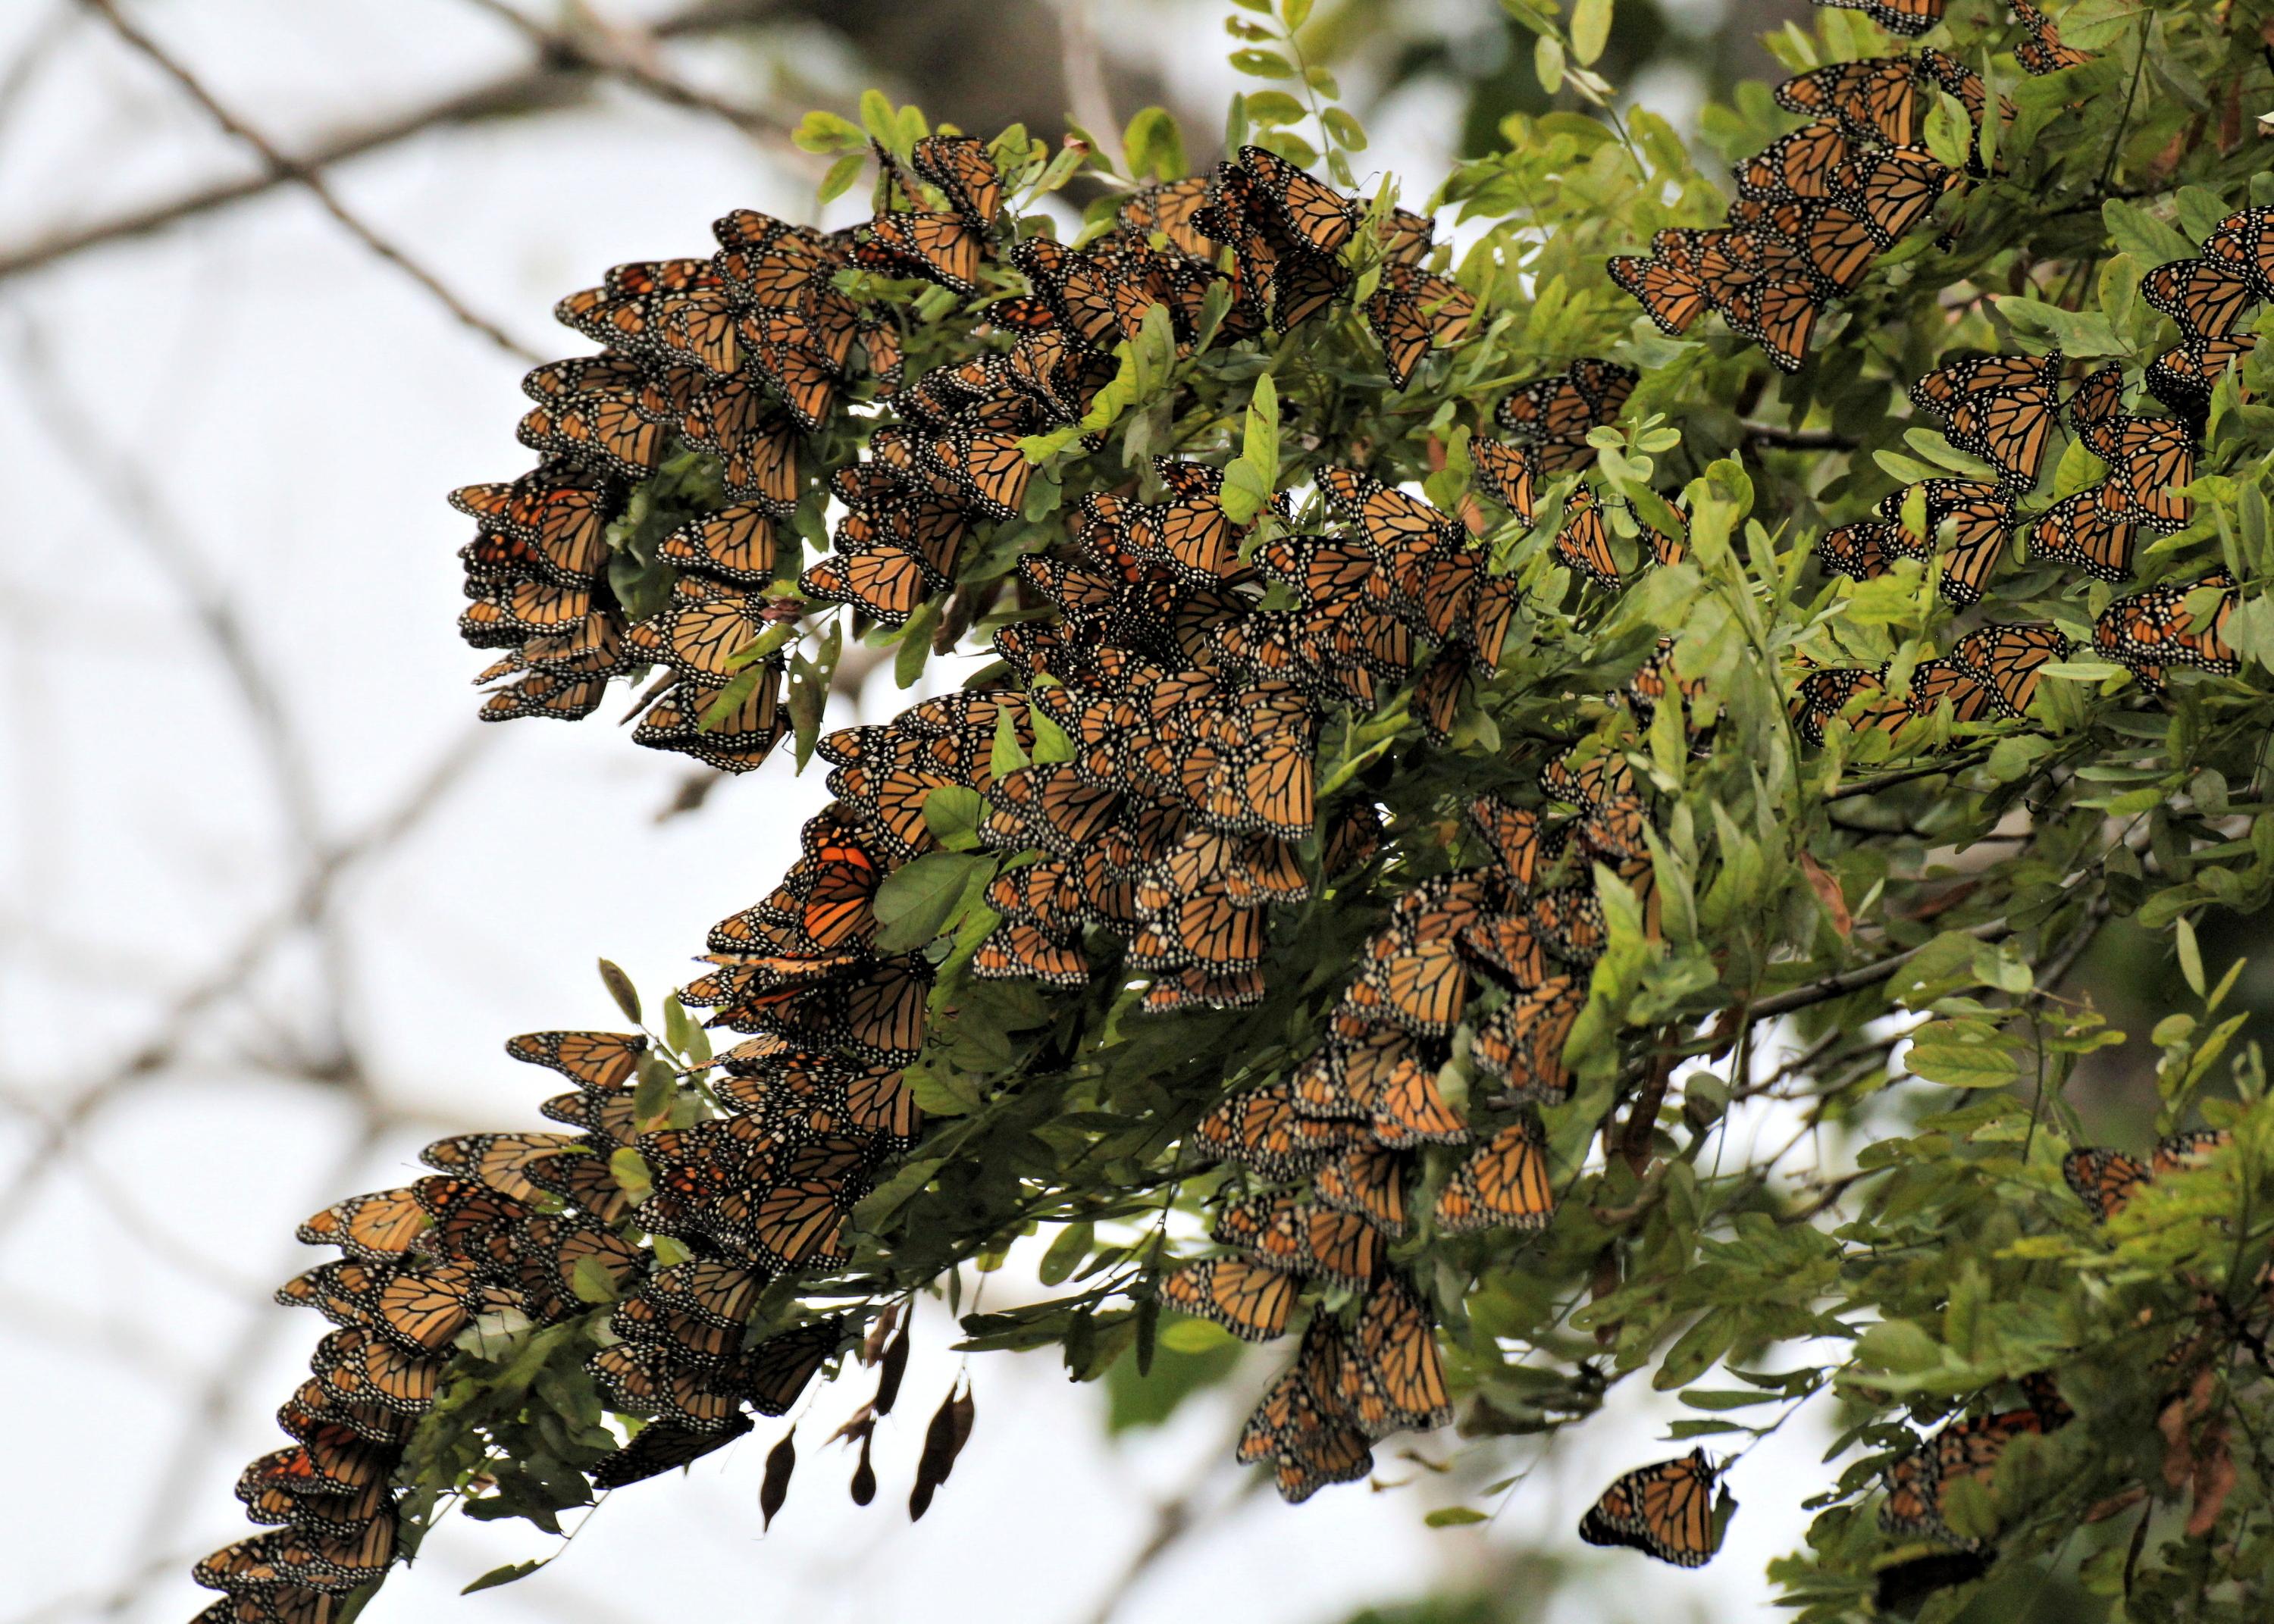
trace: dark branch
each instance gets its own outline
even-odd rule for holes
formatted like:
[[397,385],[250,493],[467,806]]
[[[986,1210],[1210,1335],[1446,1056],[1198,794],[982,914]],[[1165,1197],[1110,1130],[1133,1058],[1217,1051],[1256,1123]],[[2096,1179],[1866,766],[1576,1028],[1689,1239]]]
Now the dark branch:
[[433,274],[348,208],[315,169],[285,155],[214,95],[196,74],[117,11],[113,0],[81,0],[81,4],[106,21],[117,34],[175,80],[224,131],[254,150],[275,177],[300,185],[335,219],[373,253],[408,275],[442,304],[457,321],[478,333],[510,354],[535,365],[543,359],[474,311]]

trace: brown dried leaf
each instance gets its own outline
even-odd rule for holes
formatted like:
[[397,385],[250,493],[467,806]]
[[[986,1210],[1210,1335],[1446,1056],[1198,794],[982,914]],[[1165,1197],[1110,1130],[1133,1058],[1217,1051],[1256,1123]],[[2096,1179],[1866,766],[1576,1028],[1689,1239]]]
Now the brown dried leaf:
[[1811,887],[1825,907],[1837,933],[1843,940],[1852,936],[1853,921],[1839,881],[1812,854],[1803,851],[1800,855],[1800,865]]
[[2236,1481],[2236,1469],[2227,1444],[2227,1427],[2223,1416],[2205,1426],[2196,1449],[2193,1478],[2195,1505],[2185,1528],[2188,1538],[2203,1538],[2216,1526],[2225,1503]]

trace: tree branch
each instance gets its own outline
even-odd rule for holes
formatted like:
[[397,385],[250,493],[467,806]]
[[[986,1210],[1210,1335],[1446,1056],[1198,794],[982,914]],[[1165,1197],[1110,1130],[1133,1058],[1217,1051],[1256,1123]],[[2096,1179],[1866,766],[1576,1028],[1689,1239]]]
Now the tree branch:
[[1756,443],[1792,449],[1855,449],[1859,442],[1834,431],[1791,428],[1746,419],[1740,423],[1745,438]]
[[[583,100],[597,73],[581,59],[555,55],[467,89],[372,122],[343,129],[308,145],[297,167],[312,174],[392,147],[437,128],[569,106]],[[39,269],[94,248],[154,233],[223,207],[266,194],[292,178],[272,169],[245,177],[205,184],[162,202],[123,213],[89,225],[57,230],[17,248],[0,251],[0,281]],[[646,34],[659,41],[714,34],[752,20],[773,8],[773,0],[700,0],[648,26]]]
[[312,195],[328,214],[377,257],[396,267],[432,295],[457,321],[480,334],[504,350],[533,365],[544,359],[471,309],[435,274],[349,209],[316,170],[288,157],[216,98],[196,74],[118,11],[113,0],[80,0],[80,4],[103,19],[120,38],[173,79],[224,131],[254,150],[275,176],[299,185]]

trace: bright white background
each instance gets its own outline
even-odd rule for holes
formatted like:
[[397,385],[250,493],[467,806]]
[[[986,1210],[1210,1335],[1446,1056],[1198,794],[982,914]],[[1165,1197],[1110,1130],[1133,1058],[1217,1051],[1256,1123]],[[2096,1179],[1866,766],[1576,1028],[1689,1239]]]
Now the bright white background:
[[[410,1177],[418,1145],[449,1132],[531,1124],[547,1080],[501,1053],[512,1032],[615,1022],[591,967],[606,952],[659,996],[712,921],[767,890],[824,792],[782,760],[659,823],[687,769],[591,722],[477,729],[468,680],[482,661],[456,642],[456,549],[471,532],[441,492],[527,465],[512,436],[520,368],[289,189],[0,284],[0,1380],[10,1440],[0,1492],[0,1624],[185,1619],[207,1599],[184,1576],[194,1556],[246,1532],[228,1489],[241,1462],[281,1442],[269,1412],[296,1381],[319,1322],[267,1304],[267,1289],[318,1258],[290,1240],[294,1223],[337,1196]],[[1615,1470],[1671,1452],[1631,1404],[1558,1445],[1487,1528],[1430,1531],[1420,1517],[1460,1489],[1382,1451],[1395,1494],[1341,1488],[1290,1511],[1228,1463],[1238,1415],[1281,1350],[1161,1434],[1105,1443],[1099,1392],[1067,1385],[1049,1359],[978,1358],[974,1442],[922,1524],[900,1510],[925,1417],[951,1380],[948,1318],[937,1304],[922,1316],[902,1411],[879,1432],[879,1501],[862,1513],[843,1493],[851,1462],[820,1440],[868,1391],[862,1377],[814,1399],[789,1509],[763,1539],[754,1502],[769,1426],[694,1471],[614,1497],[551,1570],[463,1601],[455,1590],[489,1567],[554,1548],[533,1530],[449,1522],[368,1611],[370,1620],[604,1620],[694,1616],[1065,1621],[1101,1618],[1163,1500],[1191,1492],[1198,1520],[1119,1600],[1115,1618],[1319,1624],[1448,1584],[1502,1585],[1531,1561],[1571,1562],[1599,1576],[1543,1612],[1510,1595],[1507,1618],[1767,1618],[1760,1565],[1796,1534],[1788,1485],[1813,1464],[1822,1434],[1798,1424],[1740,1467],[1732,1546],[1702,1575],[1579,1545],[1577,1515]],[[547,322],[550,304],[618,260],[704,250],[708,222],[735,205],[809,216],[812,174],[710,117],[607,90],[584,111],[430,134],[337,172],[339,194],[484,313],[547,355],[583,348]],[[0,4],[0,249],[251,164],[150,65],[70,4]],[[510,28],[456,0],[202,0],[132,14],[281,146],[494,74],[526,56]],[[1209,107],[1228,88],[1214,3],[1100,7],[1100,45]],[[1427,189],[1449,114],[1422,86],[1381,110],[1376,157]],[[416,820],[339,870],[313,924],[299,917],[312,865],[410,807]],[[845,84],[853,69],[824,55],[787,64],[808,80]],[[1485,8],[1438,0],[1447,28],[1477,30]],[[681,63],[707,81],[747,58]]]

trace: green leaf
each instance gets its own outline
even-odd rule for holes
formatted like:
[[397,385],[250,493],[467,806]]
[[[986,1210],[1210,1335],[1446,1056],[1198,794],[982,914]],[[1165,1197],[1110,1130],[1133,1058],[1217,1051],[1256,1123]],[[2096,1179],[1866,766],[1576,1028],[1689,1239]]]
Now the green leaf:
[[985,802],[978,792],[962,785],[944,785],[931,788],[921,808],[926,826],[941,846],[953,852],[969,852],[977,848],[977,828],[985,814]]
[[674,990],[666,996],[663,1006],[666,1038],[671,1048],[691,1063],[699,1064],[710,1059],[712,1049],[707,1030],[687,1011]]
[[2120,252],[2130,254],[2142,265],[2153,265],[2195,257],[2195,247],[2179,230],[2134,203],[2120,199],[2108,199],[2102,204],[2103,222]]
[[1269,501],[1270,493],[1269,485],[1255,465],[1243,458],[1227,466],[1217,501],[1234,524],[1245,525],[1252,521]]
[[1127,124],[1122,141],[1126,169],[1133,178],[1177,179],[1187,173],[1188,164],[1181,133],[1173,117],[1163,107],[1150,106],[1139,110]]
[[611,960],[602,958],[597,960],[599,976],[611,997],[628,1019],[636,1025],[641,1022],[641,1004],[636,989],[629,975]]
[[990,776],[998,781],[1030,765],[1030,759],[1019,740],[1009,706],[998,710],[995,733],[991,744],[990,764]]
[[1908,1050],[1902,1065],[1911,1074],[1928,1081],[1961,1088],[2001,1087],[2015,1081],[2020,1071],[2012,1051],[1989,1041],[1946,1044],[1915,1044]]
[[1546,94],[1552,96],[1561,89],[1564,77],[1565,54],[1562,41],[1551,34],[1541,34],[1535,42],[1534,56],[1534,71],[1539,82]]
[[1232,51],[1228,59],[1231,66],[1239,72],[1253,77],[1271,79],[1284,79],[1295,77],[1295,71],[1286,60],[1273,52],[1254,48]]
[[866,154],[855,152],[840,158],[832,164],[817,189],[817,204],[826,205],[850,190],[863,171],[867,162]]
[[1362,151],[1368,146],[1368,137],[1361,123],[1352,114],[1341,107],[1332,106],[1324,109],[1320,120],[1329,138],[1340,148],[1349,151]]
[[866,136],[860,126],[837,114],[823,110],[809,110],[793,133],[793,141],[800,149],[811,153],[853,151],[857,154],[865,152]]
[[1046,1287],[1055,1287],[1064,1282],[1086,1257],[1095,1241],[1095,1225],[1087,1222],[1068,1224],[1063,1227],[1041,1259],[1038,1270],[1040,1282]]
[[1613,18],[1613,0],[1578,0],[1571,12],[1570,30],[1571,56],[1583,66],[1591,66],[1600,57],[1607,44]]
[[597,1257],[588,1256],[578,1258],[572,1270],[570,1285],[573,1292],[579,1300],[588,1304],[598,1305],[614,1302],[616,1298],[614,1283],[606,1268]]
[[467,1595],[511,1583],[538,1571],[549,1564],[550,1558],[539,1560],[533,1559],[501,1566],[490,1570],[462,1588],[461,1594]]
[[1248,93],[1244,98],[1246,120],[1259,129],[1269,129],[1297,124],[1308,115],[1304,105],[1291,94],[1276,90],[1260,90]]
[[1487,1514],[1470,1507],[1456,1506],[1437,1508],[1427,1513],[1423,1519],[1425,1525],[1431,1528],[1459,1527],[1480,1523],[1488,1520]]
[[2207,996],[2207,982],[2200,949],[2195,929],[2186,914],[2174,917],[2173,925],[2179,965],[2187,984],[2199,999]]
[[878,886],[872,907],[880,926],[875,941],[881,951],[893,953],[915,950],[941,935],[975,875],[992,870],[992,859],[940,851],[921,856],[885,877]]
[[939,619],[938,599],[926,598],[910,615],[898,634],[893,669],[896,687],[905,689],[917,681],[930,657],[932,629]]

